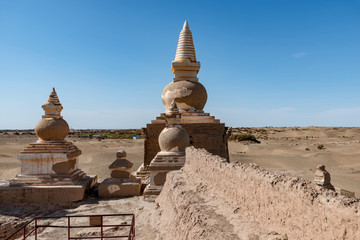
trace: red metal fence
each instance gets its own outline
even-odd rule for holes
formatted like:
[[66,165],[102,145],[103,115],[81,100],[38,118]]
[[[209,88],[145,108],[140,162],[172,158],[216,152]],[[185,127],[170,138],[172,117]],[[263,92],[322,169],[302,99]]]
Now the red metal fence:
[[[35,217],[25,224],[19,229],[5,240],[8,240],[22,237],[23,240],[25,240],[30,237],[33,239],[37,240],[40,232],[46,228],[59,228],[67,230],[67,239],[102,239],[113,238],[133,240],[135,239],[135,218],[134,214],[107,214],[103,215],[81,215],[63,216],[41,217]],[[100,228],[100,236],[71,236],[72,232],[71,229],[85,229],[88,228]],[[51,220],[55,221],[57,219],[63,219],[67,220],[67,224],[54,225],[50,223],[46,224],[38,224],[43,220]],[[89,218],[89,225],[78,225],[70,220],[77,218]],[[112,228],[113,232],[119,229],[123,230],[121,235],[110,235],[103,229],[108,229]],[[112,222],[118,220],[124,220],[124,216],[125,217],[131,218],[128,220],[119,224],[114,223],[108,224],[105,222]],[[124,227],[129,228],[128,231],[124,230]],[[118,219],[113,219],[117,217]],[[131,223],[126,223],[128,221]],[[109,219],[112,218],[113,220]]]

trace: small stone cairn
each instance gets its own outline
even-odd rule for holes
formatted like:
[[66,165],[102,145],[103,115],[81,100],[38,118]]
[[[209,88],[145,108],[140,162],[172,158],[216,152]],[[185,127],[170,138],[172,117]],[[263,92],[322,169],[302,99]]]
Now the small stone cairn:
[[325,188],[328,189],[335,191],[335,189],[333,185],[331,183],[331,178],[329,172],[326,171],[324,165],[318,165],[315,173],[314,180],[315,184],[316,184]]
[[98,191],[99,197],[104,198],[120,197],[137,196],[141,194],[141,179],[136,177],[132,175],[132,171],[133,163],[126,159],[127,155],[124,150],[119,150],[116,154],[116,160],[108,167],[111,171],[110,178],[105,179],[99,186]]
[[127,155],[127,153],[123,150],[119,150],[116,154],[117,159],[109,166],[109,168],[111,171],[111,177],[113,178],[117,178],[124,179],[125,181],[131,177],[132,171],[133,163],[132,163],[126,159]]

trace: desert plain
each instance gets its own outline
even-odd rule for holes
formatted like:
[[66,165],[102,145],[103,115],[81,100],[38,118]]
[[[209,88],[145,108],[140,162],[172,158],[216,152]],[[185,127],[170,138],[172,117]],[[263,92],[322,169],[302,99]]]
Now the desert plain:
[[[269,170],[288,175],[302,177],[312,181],[317,165],[324,164],[331,175],[333,185],[355,193],[358,198],[360,194],[360,128],[332,127],[267,127],[265,128],[233,128],[233,134],[245,133],[253,135],[262,143],[229,141],[229,153],[231,162],[256,163]],[[120,149],[127,151],[127,159],[134,163],[134,171],[143,163],[144,145],[143,139],[93,139],[73,137],[68,137],[67,141],[72,141],[83,152],[79,160],[80,168],[90,175],[98,175],[99,182],[110,176],[109,165],[116,159],[115,154]],[[14,178],[20,171],[20,162],[17,158],[17,154],[28,144],[36,141],[36,136],[22,135],[0,135],[0,179],[7,180]]]

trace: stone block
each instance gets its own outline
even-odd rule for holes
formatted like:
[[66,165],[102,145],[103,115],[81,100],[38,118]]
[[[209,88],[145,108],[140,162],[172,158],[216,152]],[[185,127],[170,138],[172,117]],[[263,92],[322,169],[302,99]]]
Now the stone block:
[[142,180],[138,179],[135,181],[127,180],[129,181],[122,181],[121,179],[111,178],[107,178],[99,185],[98,189],[98,193],[100,198],[111,198],[122,197],[137,196],[141,195],[141,181]]
[[165,185],[164,184],[166,180],[166,178],[167,172],[158,172],[160,173],[155,173],[153,177],[153,179],[154,185],[159,186]]
[[111,173],[111,177],[114,178],[130,178],[130,172],[119,170],[112,170]]

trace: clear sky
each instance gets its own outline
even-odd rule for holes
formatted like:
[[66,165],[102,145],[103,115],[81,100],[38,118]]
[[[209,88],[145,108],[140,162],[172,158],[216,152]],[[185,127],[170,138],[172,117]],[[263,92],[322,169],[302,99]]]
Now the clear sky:
[[43,114],[42,106],[54,86],[64,108],[62,114],[72,128],[80,129],[91,128],[141,128],[165,110],[161,100],[162,89],[172,80],[171,62],[174,58],[179,34],[184,21],[188,20],[193,35],[197,58],[201,63],[199,81],[207,88],[208,100],[204,110],[214,115],[229,126],[238,127],[279,126],[360,126],[360,1],[287,1],[249,1],[126,1],[116,0],[96,1],[0,0],[0,129],[29,129],[34,127]]

